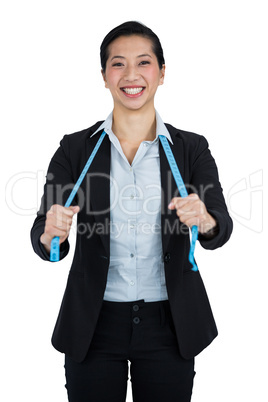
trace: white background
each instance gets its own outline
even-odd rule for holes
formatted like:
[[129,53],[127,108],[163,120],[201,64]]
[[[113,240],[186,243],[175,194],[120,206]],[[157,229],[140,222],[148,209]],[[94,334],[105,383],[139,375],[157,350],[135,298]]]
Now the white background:
[[[44,177],[49,162],[63,135],[88,127],[97,121],[106,118],[112,107],[112,99],[102,82],[99,60],[99,47],[103,38],[113,27],[127,20],[136,19],[151,27],[161,39],[166,59],[166,81],[157,94],[156,107],[163,119],[179,128],[205,135],[218,165],[222,186],[234,224],[234,231],[230,242],[221,249],[212,252],[197,248],[196,256],[210,299],[219,330],[219,337],[196,358],[196,376],[192,402],[207,402],[268,401],[266,368],[268,331],[267,320],[267,260],[264,240],[267,235],[267,224],[263,209],[266,197],[267,162],[265,158],[268,131],[267,114],[268,72],[267,51],[267,14],[264,1],[258,0],[148,1],[114,1],[10,0],[2,3],[0,12],[1,61],[1,250],[2,255],[0,288],[1,324],[1,400],[7,402],[23,400],[29,402],[66,401],[63,355],[55,351],[50,344],[50,339],[64,290],[74,247],[74,235],[71,235],[71,251],[68,257],[58,264],[45,263],[32,252],[29,234],[41,197]],[[127,401],[131,401],[130,387]]]

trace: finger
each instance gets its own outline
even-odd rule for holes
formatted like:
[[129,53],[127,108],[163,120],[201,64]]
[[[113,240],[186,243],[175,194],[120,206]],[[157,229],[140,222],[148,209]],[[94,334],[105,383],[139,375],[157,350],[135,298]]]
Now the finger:
[[80,207],[78,206],[70,206],[72,207],[68,207],[73,211],[73,214],[75,214],[79,212],[80,212]]
[[46,226],[47,229],[54,231],[58,230],[66,232],[69,232],[70,229],[72,224],[72,219],[68,217],[59,218],[61,217],[54,215],[52,217],[47,219]]
[[[194,225],[204,228],[203,227],[204,224],[207,225],[207,218],[205,213],[200,213],[199,211],[195,211],[197,212],[192,216],[189,214],[183,214],[179,219],[188,226],[191,227]],[[215,226],[214,222],[208,224]]]
[[47,229],[46,234],[53,238],[57,236],[58,237],[63,238],[67,237],[68,233],[69,232],[65,229],[60,228],[56,227],[51,227]]
[[182,222],[186,222],[184,221],[190,218],[197,217],[199,215],[197,211],[193,210],[186,211],[182,210],[178,210],[176,211],[177,215]]
[[80,208],[78,206],[74,207],[64,207],[54,204],[47,213],[47,220],[53,225],[57,227],[61,227],[65,224],[71,225],[72,221],[72,219],[75,213],[79,212]]
[[181,214],[190,212],[195,211],[195,214],[199,214],[201,216],[205,216],[206,210],[204,203],[199,199],[200,200],[197,200],[191,201],[184,205],[177,208],[177,212],[181,215]]
[[47,222],[52,226],[56,226],[54,227],[60,226],[58,227],[62,226],[62,224],[64,220],[64,209],[62,206],[55,204],[53,205],[52,205],[50,209],[47,213]]
[[189,196],[185,198],[193,199],[197,199],[195,200],[200,199],[198,194],[194,193],[192,193],[188,195]]
[[169,209],[174,210],[175,209],[175,205],[173,201],[171,201],[168,206]]
[[63,221],[59,221],[57,220],[53,226],[53,228],[61,230],[67,232],[70,230],[72,224],[72,220]]
[[70,216],[71,217],[77,212],[80,210],[79,206],[77,206],[65,207],[57,204],[53,204],[55,205],[52,205],[49,211],[50,214],[51,212],[55,214],[61,215],[61,214]]
[[191,194],[186,197],[182,198],[183,197],[175,197],[173,198],[168,206],[168,208],[173,209],[177,209],[183,207],[185,204],[192,203],[192,202],[200,200],[198,195],[196,194]]
[[183,224],[184,222],[184,224],[190,228],[192,228],[192,226],[197,226],[199,227],[201,223],[200,220],[201,219],[197,216],[193,217],[190,217],[189,219],[189,217],[183,220],[183,223],[182,221],[181,219],[180,219]]
[[176,209],[180,202],[181,201],[184,199],[180,197],[174,197],[170,202],[168,206],[169,209]]
[[195,217],[193,218],[188,219],[183,223],[190,228],[192,228],[192,226],[199,226],[199,222],[198,218]]
[[57,226],[61,227],[65,225],[68,225],[72,223],[72,216],[67,215],[63,213],[54,213],[52,212],[47,214],[47,223],[53,226]]
[[177,209],[177,213],[181,214],[186,213],[190,213],[190,214],[197,211],[199,209],[198,205],[196,205],[190,202],[189,202],[185,204],[181,206],[181,204]]
[[178,204],[179,207],[181,207],[185,205],[186,204],[192,204],[192,203],[200,201],[199,196],[196,194],[191,194],[186,197],[182,198],[178,198],[175,200],[175,204]]
[[190,227],[192,226],[190,225],[197,224],[192,222],[198,222],[198,215],[195,211],[191,211],[188,213],[179,214],[177,210],[177,215],[181,223],[182,223]]
[[48,222],[48,223],[45,227],[45,233],[49,234],[48,235],[53,237],[58,236],[60,237],[65,235],[69,233],[71,226],[69,223],[59,224],[52,224]]

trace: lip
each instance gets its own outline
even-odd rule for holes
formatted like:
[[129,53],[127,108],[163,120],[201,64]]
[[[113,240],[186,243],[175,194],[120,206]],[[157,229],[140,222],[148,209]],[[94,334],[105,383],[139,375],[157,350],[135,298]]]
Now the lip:
[[[146,87],[145,87],[141,85],[136,85],[134,86],[125,86],[120,88],[120,89],[125,96],[129,98],[136,98],[142,96],[142,94],[143,94]],[[125,88],[128,89],[143,88],[142,91],[136,94],[129,94],[124,91]]]

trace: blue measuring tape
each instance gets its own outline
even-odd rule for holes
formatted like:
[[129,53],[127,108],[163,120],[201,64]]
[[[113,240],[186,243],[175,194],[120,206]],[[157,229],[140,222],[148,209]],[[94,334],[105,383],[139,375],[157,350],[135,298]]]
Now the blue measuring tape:
[[[167,139],[164,135],[159,135],[159,137],[166,155],[168,161],[177,186],[182,197],[188,196],[188,194],[182,178]],[[73,189],[64,206],[68,208],[71,204],[95,156],[106,134],[105,131],[103,131],[90,156]],[[198,269],[195,263],[194,258],[194,252],[195,246],[198,236],[198,227],[193,225],[192,230],[192,236],[189,256],[189,260],[193,267],[192,270],[197,271]],[[50,261],[55,262],[59,261],[60,252],[59,237],[54,237],[51,242]]]
[[[64,206],[68,208],[71,204],[84,178],[97,152],[106,134],[105,131],[103,131],[90,156],[73,189],[66,202]],[[50,261],[55,262],[59,261],[60,252],[59,251],[60,247],[59,246],[59,237],[54,237],[51,242]]]
[[[168,141],[166,137],[162,135],[159,135],[160,140],[162,145],[168,161],[175,181],[178,188],[180,194],[183,198],[188,196],[188,192],[187,191],[181,175],[173,154]],[[189,260],[192,265],[192,270],[197,272],[198,268],[194,259],[194,252],[196,243],[198,236],[198,227],[196,226],[192,226],[191,230],[192,234],[192,236],[189,255]]]

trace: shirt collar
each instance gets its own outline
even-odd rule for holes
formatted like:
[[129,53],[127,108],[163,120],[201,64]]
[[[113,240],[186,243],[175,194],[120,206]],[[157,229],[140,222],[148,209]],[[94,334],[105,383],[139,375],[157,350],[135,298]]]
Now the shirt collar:
[[[163,135],[173,144],[170,134],[165,125],[158,112],[156,110],[156,137],[157,139],[159,135]],[[111,112],[107,118],[101,125],[91,136],[91,137],[101,130],[104,130],[109,136],[112,132],[113,112]]]

